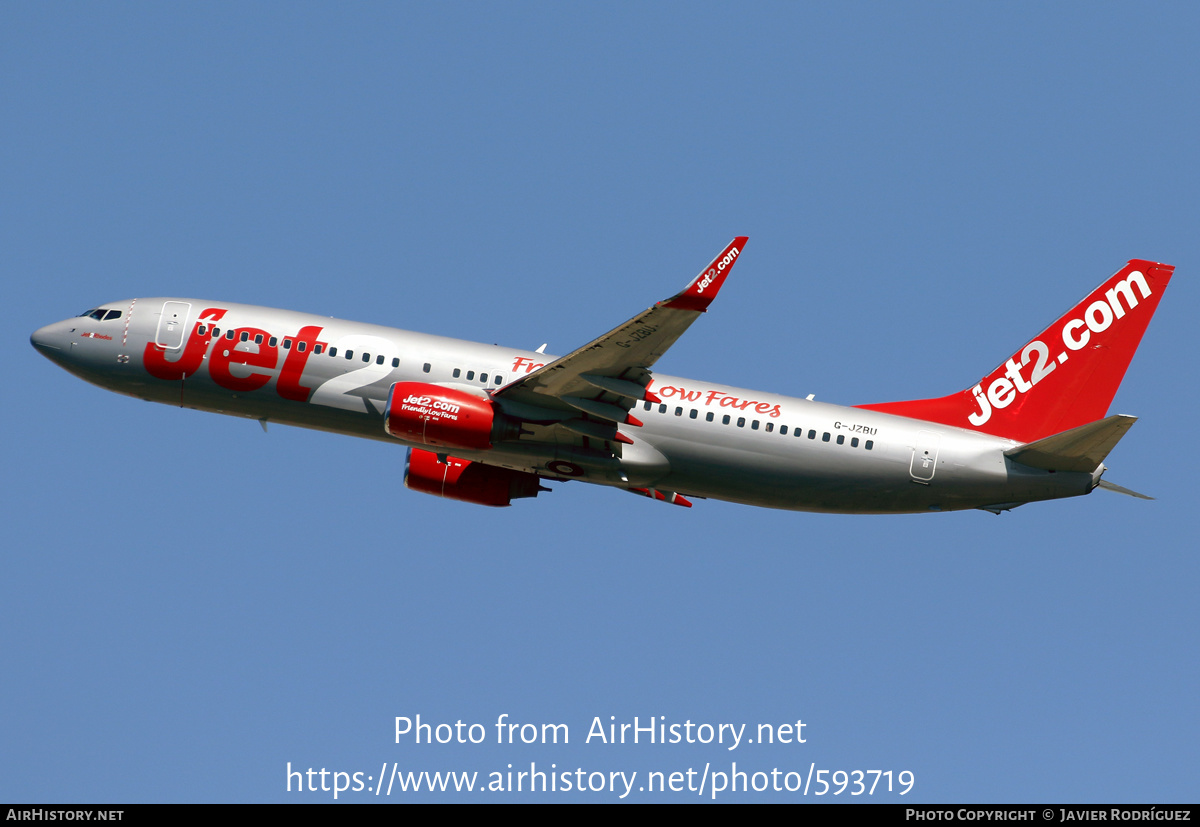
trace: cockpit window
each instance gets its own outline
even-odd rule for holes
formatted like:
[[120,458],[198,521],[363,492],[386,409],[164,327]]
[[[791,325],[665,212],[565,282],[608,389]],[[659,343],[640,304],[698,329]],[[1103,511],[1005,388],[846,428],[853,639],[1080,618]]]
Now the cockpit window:
[[86,317],[95,319],[99,321],[106,321],[120,318],[123,314],[121,310],[98,308],[93,309],[81,314],[80,317]]

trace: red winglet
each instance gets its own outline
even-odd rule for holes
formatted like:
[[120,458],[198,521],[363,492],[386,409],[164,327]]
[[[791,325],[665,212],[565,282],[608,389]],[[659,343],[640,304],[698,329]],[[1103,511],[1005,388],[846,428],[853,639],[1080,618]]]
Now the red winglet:
[[657,489],[647,488],[631,488],[627,490],[633,493],[653,499],[684,507],[691,508],[693,504],[682,495],[672,492],[664,492]]
[[748,240],[744,235],[734,239],[684,290],[675,296],[659,304],[667,308],[705,312],[715,298],[737,258]]

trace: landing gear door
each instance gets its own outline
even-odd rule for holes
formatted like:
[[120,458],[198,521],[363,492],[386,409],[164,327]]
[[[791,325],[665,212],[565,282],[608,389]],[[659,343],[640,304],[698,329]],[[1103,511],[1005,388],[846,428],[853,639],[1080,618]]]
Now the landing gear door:
[[918,434],[910,467],[910,474],[913,481],[928,485],[933,478],[936,469],[940,439],[940,434],[922,429]]
[[175,350],[182,346],[191,305],[185,302],[167,301],[163,306],[155,336],[155,343],[167,350]]

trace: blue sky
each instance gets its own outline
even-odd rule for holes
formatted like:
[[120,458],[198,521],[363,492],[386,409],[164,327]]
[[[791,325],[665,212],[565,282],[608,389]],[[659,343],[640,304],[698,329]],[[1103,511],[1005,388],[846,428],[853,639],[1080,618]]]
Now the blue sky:
[[[287,793],[286,766],[376,775],[385,763],[416,771],[572,770],[637,773],[699,770],[910,770],[917,780],[908,796],[876,792],[875,801],[1195,801],[1198,733],[1196,486],[1191,466],[1196,357],[1190,319],[1197,302],[1197,12],[1185,4],[288,4],[8,4],[0,9],[0,255],[8,294],[3,521],[0,801],[332,801],[331,793]],[[658,365],[666,373],[849,404],[937,395],[967,387],[1134,256],[1170,262],[1179,269],[1111,410],[1143,417],[1109,459],[1108,479],[1159,497],[1151,503],[1105,493],[1005,513],[865,518],[776,512],[706,501],[687,511],[577,483],[497,511],[405,491],[399,447],[147,404],[98,390],[55,368],[27,344],[31,330],[111,299],[177,294],[282,307],[507,345],[567,352],[679,289],[737,233],[751,239],[719,301]],[[592,720],[759,725],[804,721],[804,745],[585,744]],[[423,722],[485,724],[490,739],[481,745],[395,743],[394,718],[421,714]],[[499,715],[518,723],[567,723],[569,745],[495,744]],[[489,793],[393,796],[390,800],[611,801],[615,793]],[[727,794],[722,800],[830,800],[770,792]],[[695,801],[696,793],[634,794],[630,800]]]

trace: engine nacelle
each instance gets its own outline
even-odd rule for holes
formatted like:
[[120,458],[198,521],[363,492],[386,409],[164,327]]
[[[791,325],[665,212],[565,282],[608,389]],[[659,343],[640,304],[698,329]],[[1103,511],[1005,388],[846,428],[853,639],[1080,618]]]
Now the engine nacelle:
[[398,382],[390,388],[385,415],[385,430],[389,435],[406,441],[437,447],[483,450],[491,448],[493,428],[496,424],[496,413],[491,400],[454,389],[418,382]]
[[448,456],[443,464],[435,453],[419,449],[410,449],[406,465],[404,484],[409,489],[442,497],[488,506],[502,507],[510,505],[512,499],[536,497],[541,488],[539,484],[540,478],[535,474],[492,466]]

